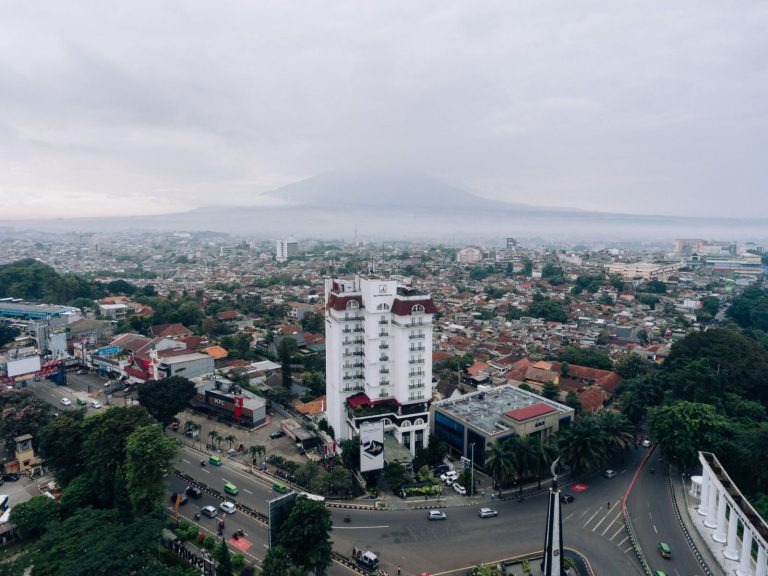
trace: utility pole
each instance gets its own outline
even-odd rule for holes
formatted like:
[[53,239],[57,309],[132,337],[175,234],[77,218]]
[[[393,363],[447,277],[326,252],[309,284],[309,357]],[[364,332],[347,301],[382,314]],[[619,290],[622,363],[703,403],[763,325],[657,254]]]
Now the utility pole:
[[474,496],[474,443],[471,443],[471,480],[470,497]]

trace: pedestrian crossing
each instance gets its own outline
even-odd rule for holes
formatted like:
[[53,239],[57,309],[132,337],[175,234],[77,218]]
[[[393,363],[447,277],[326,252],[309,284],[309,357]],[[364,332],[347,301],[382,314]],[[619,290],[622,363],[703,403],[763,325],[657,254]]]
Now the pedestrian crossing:
[[632,553],[632,548],[619,506],[609,507],[605,505],[599,507],[593,506],[580,511],[571,512],[563,517],[563,523],[576,526],[581,529],[591,532],[613,543],[625,553]]

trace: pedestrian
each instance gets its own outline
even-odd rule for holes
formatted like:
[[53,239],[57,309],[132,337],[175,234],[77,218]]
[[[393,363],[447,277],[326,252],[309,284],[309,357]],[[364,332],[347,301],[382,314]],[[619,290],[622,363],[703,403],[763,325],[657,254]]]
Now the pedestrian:
[[401,576],[401,569],[399,565],[397,568],[397,575],[400,576]]
[[611,505],[611,503],[609,502],[607,502],[607,509],[610,509]]

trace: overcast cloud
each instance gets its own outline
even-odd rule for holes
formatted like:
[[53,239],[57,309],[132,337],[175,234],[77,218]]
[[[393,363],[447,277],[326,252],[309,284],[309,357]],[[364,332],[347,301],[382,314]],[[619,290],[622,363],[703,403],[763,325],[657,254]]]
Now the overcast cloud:
[[0,218],[160,213],[216,204],[265,203],[262,192],[321,172],[358,168],[417,169],[486,197],[545,206],[568,206],[605,211],[701,215],[768,216],[768,4],[764,2],[638,1],[532,1],[466,2],[206,1],[99,2],[79,0],[0,3]]

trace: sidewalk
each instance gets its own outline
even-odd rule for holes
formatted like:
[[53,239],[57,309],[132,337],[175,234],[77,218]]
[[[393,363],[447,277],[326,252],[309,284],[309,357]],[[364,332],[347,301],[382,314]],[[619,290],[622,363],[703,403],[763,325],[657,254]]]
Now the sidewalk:
[[671,479],[672,489],[679,508],[680,518],[688,532],[688,536],[706,565],[709,569],[711,574],[734,574],[739,563],[725,559],[722,553],[724,546],[713,541],[710,535],[712,531],[703,525],[703,517],[699,515],[696,509],[698,505],[698,499],[690,495],[683,483],[682,478],[675,474]]

